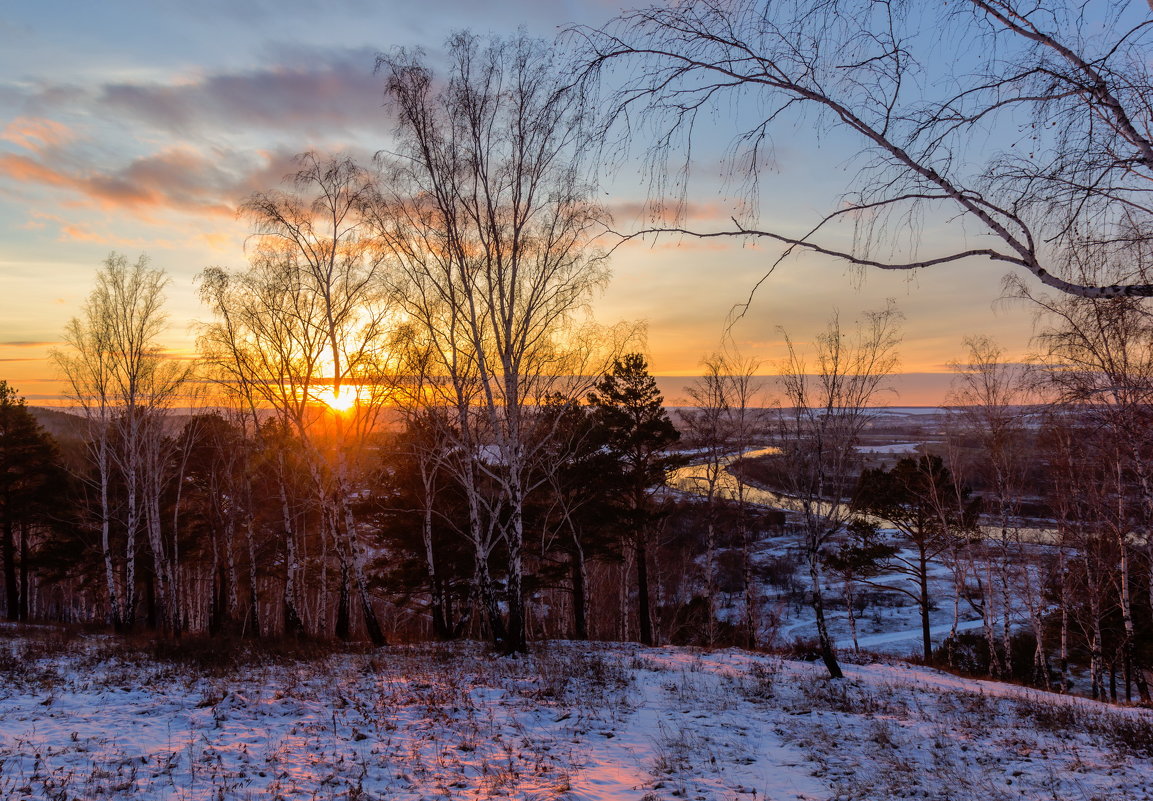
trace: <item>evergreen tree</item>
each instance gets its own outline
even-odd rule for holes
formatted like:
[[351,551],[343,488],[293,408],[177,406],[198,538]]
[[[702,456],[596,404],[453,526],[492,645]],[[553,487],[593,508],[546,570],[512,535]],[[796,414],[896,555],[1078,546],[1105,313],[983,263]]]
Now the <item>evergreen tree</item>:
[[624,535],[635,556],[638,602],[639,640],[648,646],[654,643],[651,611],[648,563],[652,530],[660,514],[653,498],[654,491],[663,485],[670,471],[684,463],[680,456],[667,453],[667,449],[678,441],[680,436],[663,406],[663,398],[642,354],[633,353],[617,360],[588,396],[598,424],[604,430],[607,450],[615,455],[621,466],[621,479],[617,497],[623,512]]
[[903,458],[889,471],[880,468],[865,470],[859,479],[854,505],[861,512],[880,517],[892,524],[914,547],[911,555],[893,547],[884,560],[885,569],[908,577],[916,588],[895,587],[913,599],[920,608],[923,656],[926,663],[930,661],[932,652],[929,614],[932,608],[929,586],[929,578],[934,560],[951,545],[954,537],[973,528],[976,520],[976,505],[967,503],[967,491],[957,486],[950,471],[937,455],[923,455],[917,458]]
[[[28,544],[31,526],[46,521],[53,501],[53,490],[62,488],[63,478],[52,439],[40,427],[25,405],[25,401],[5,380],[0,380],[0,537],[7,620],[27,619],[27,586],[19,577],[27,575]],[[19,533],[20,557],[16,556]]]
[[567,586],[571,594],[572,618],[572,636],[576,639],[589,639],[590,633],[589,563],[593,561],[618,560],[620,555],[619,535],[622,509],[615,496],[622,485],[621,461],[606,445],[607,430],[597,423],[595,410],[579,403],[553,398],[542,405],[539,425],[549,433],[549,441],[539,462],[539,470],[545,474],[533,505],[534,522],[542,533],[540,563],[536,581],[546,586],[551,582]]
[[457,473],[449,463],[453,455],[445,446],[442,423],[435,414],[412,415],[405,430],[382,447],[380,467],[372,491],[362,501],[374,519],[377,532],[377,558],[370,566],[377,588],[389,596],[397,606],[413,606],[428,614],[434,636],[441,641],[463,636],[469,624],[474,552],[466,533],[470,531],[468,503]]

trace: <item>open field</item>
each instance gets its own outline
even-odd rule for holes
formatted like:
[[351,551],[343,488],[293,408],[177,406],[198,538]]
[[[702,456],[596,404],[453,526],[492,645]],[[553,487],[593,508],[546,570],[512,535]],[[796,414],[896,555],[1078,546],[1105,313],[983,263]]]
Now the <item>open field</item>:
[[486,799],[807,799],[1143,799],[1153,797],[1147,778],[1153,766],[1153,713],[958,677],[897,662],[849,665],[845,681],[829,682],[818,666],[762,654],[567,642],[540,644],[528,658],[495,658],[477,644],[386,648],[368,652],[228,656],[217,649],[134,650],[107,638],[6,631],[0,646],[0,797],[16,799]]

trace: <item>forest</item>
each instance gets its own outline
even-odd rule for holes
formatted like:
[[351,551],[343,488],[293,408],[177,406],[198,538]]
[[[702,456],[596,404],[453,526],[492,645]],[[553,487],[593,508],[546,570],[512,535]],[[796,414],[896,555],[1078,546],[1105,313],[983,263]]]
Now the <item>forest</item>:
[[[0,607],[0,797],[57,801],[186,799],[638,801],[1153,800],[1153,315],[1153,1],[671,0],[597,21],[600,4],[312,3],[88,4],[45,1],[0,10],[1,50],[0,109],[0,218],[6,243],[0,279]],[[473,17],[517,33],[482,35],[457,28],[438,48],[428,37]],[[944,389],[921,406],[897,393],[924,377]],[[993,296],[1000,324],[972,322]]]
[[[1149,476],[1153,356],[1140,191],[1131,172],[1149,169],[1149,142],[1131,121],[1148,100],[998,3],[974,2],[999,37],[1025,41],[1055,64],[1045,76],[1012,70],[940,104],[927,118],[876,100],[869,87],[897,87],[909,67],[886,36],[848,37],[845,53],[883,49],[823,95],[805,82],[829,67],[819,47],[782,56],[784,26],[754,14],[756,4],[689,3],[624,15],[603,30],[574,29],[579,68],[542,40],[453,34],[442,73],[417,49],[393,48],[375,61],[396,132],[369,165],[344,154],[302,153],[285,183],[250,194],[239,207],[249,231],[244,268],[205,267],[196,284],[209,319],[199,324],[195,359],[165,351],[167,274],[144,258],[110,254],[52,358],[69,391],[66,412],[30,408],[9,383],[0,383],[0,505],[5,613],[9,620],[65,622],[177,640],[293,639],[388,643],[482,639],[504,654],[524,653],[533,641],[564,639],[795,649],[841,677],[840,653],[872,605],[914,608],[923,662],[1092,696],[1148,700],[1153,654],[1153,477]],[[814,102],[883,153],[851,198],[812,229],[819,234],[866,210],[915,217],[923,204],[952,204],[997,245],[906,262],[875,259],[878,228],[854,223],[861,236],[846,250],[773,230],[688,231],[674,210],[652,208],[672,224],[629,234],[765,239],[867,268],[914,270],[983,257],[1022,268],[1006,292],[1038,313],[1033,362],[1009,362],[996,342],[974,334],[954,364],[954,394],[932,435],[901,454],[874,448],[887,381],[899,365],[901,314],[892,303],[845,324],[834,314],[812,344],[786,339],[788,358],[766,366],[726,341],[704,358],[687,406],[667,408],[646,362],[643,324],[598,325],[589,312],[620,238],[590,176],[632,113],[663,131],[649,150],[654,174],[675,175],[676,144],[701,106],[733,85],[772,93],[765,126],[794,102]],[[967,176],[947,169],[956,137],[1006,106],[1027,101],[1054,127],[1052,169],[1030,171],[1006,160]],[[732,54],[752,46],[763,73],[736,74]],[[630,58],[642,67],[610,91],[599,81]],[[853,15],[833,3],[819,25],[830,36]],[[757,165],[755,127],[733,152]],[[802,13],[786,29],[799,36],[818,22]],[[1061,88],[1090,75],[1100,80],[1081,94]],[[1108,132],[1072,124],[1085,117],[1108,119]],[[699,34],[723,18],[731,39]],[[941,645],[932,638],[942,619],[952,623]],[[1094,166],[1068,160],[1086,146]],[[804,629],[781,625],[789,607]]]
[[[163,273],[115,255],[106,263],[59,359],[82,403],[71,410],[31,409],[7,382],[0,384],[0,460],[4,607],[8,620],[81,624],[170,639],[298,638],[387,644],[479,638],[507,654],[555,638],[783,649],[823,659],[831,675],[841,673],[837,648],[857,651],[857,625],[878,607],[906,606],[915,611],[923,662],[1095,697],[1147,699],[1150,658],[1149,426],[1150,326],[1130,299],[1068,299],[1044,336],[1048,360],[1028,367],[1004,361],[994,342],[974,337],[956,371],[954,402],[912,429],[876,406],[899,349],[899,314],[890,306],[849,327],[830,321],[811,367],[797,351],[776,377],[759,377],[756,361],[715,354],[688,390],[692,406],[666,407],[642,354],[605,348],[608,365],[597,375],[551,374],[564,337],[551,329],[541,346],[502,357],[537,366],[517,386],[485,353],[442,351],[410,326],[362,328],[362,307],[344,294],[371,286],[361,260],[287,266],[259,262],[246,274],[209,273],[220,320],[205,326],[200,362],[173,360],[153,340],[163,318]],[[407,365],[390,375],[381,369],[381,351]],[[343,364],[340,384],[315,369]],[[335,339],[323,332],[329,318],[344,322]],[[930,638],[943,621],[951,624],[942,644]],[[834,620],[852,639],[829,633]],[[451,357],[469,366],[453,373]]]

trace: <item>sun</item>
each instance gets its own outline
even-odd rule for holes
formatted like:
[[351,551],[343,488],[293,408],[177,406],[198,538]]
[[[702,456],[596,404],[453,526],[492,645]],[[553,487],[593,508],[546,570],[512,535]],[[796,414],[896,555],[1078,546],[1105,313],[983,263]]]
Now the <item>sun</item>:
[[358,398],[358,394],[356,389],[346,385],[335,391],[331,388],[320,391],[317,395],[317,398],[328,407],[333,410],[339,412],[346,412],[354,407]]

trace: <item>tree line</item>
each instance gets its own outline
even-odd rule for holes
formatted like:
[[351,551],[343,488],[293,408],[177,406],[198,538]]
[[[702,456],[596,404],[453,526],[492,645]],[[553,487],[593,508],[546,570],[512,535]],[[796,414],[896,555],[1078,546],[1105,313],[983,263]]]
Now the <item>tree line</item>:
[[[636,551],[640,636],[652,641],[645,546],[653,486],[672,462],[663,449],[676,437],[639,355],[625,355],[635,331],[594,325],[583,310],[605,278],[604,209],[594,202],[584,167],[593,135],[585,106],[550,49],[525,35],[504,41],[461,34],[451,39],[448,74],[435,77],[421,54],[398,49],[377,63],[398,122],[394,148],[370,170],[346,158],[304,154],[288,188],[254,194],[241,208],[252,228],[247,269],[207,268],[199,278],[201,296],[215,318],[200,328],[198,370],[162,352],[164,274],[141,261],[111,256],[55,358],[85,423],[75,469],[81,501],[73,534],[94,539],[82,552],[103,570],[84,572],[85,592],[70,595],[76,617],[105,619],[120,631],[143,625],[168,633],[199,629],[367,638],[381,644],[397,619],[382,620],[380,577],[404,564],[404,548],[383,545],[374,522],[421,509],[420,547],[429,585],[432,626],[440,637],[482,631],[505,650],[525,649],[526,560],[553,559],[557,540],[578,556],[572,574],[583,582],[584,551],[608,547],[583,540],[583,528],[611,528],[613,518],[631,520],[628,552]],[[582,493],[571,487],[583,459],[601,468]],[[175,409],[193,403],[215,409],[177,426]],[[615,500],[617,484],[630,486],[627,502]],[[587,490],[600,487],[595,516]]]
[[[350,406],[303,403],[296,417],[237,394],[236,383],[211,383],[214,405],[199,412],[178,408],[169,381],[191,381],[187,366],[146,345],[141,374],[120,383],[124,347],[105,350],[108,389],[57,439],[44,432],[11,386],[0,386],[0,490],[4,599],[7,617],[92,622],[168,635],[301,636],[372,640],[478,637],[515,651],[534,638],[560,637],[761,646],[784,644],[774,634],[779,603],[804,603],[815,617],[816,651],[835,676],[847,641],[829,632],[830,616],[842,619],[856,648],[858,617],[901,595],[921,619],[922,658],[974,672],[1061,689],[1083,684],[1094,696],[1147,696],[1153,625],[1153,551],[1149,537],[1149,397],[1153,381],[1153,326],[1133,299],[1070,299],[1052,305],[1033,365],[1009,364],[993,341],[969,338],[943,430],[912,455],[878,460],[861,443],[879,423],[872,408],[897,360],[899,314],[890,306],[845,329],[835,318],[817,339],[814,365],[794,345],[781,369],[779,401],[766,405],[757,362],[722,353],[705,361],[705,375],[688,387],[691,405],[669,412],[640,353],[618,355],[578,398],[549,392],[522,407],[523,497],[509,494],[508,463],[484,405],[445,403],[448,381],[405,373],[393,381],[394,406],[356,396]],[[113,285],[161,291],[164,280],[145,263],[111,259],[102,271],[94,298]],[[779,491],[782,512],[749,502],[753,488]],[[933,646],[930,615],[951,622],[943,646]],[[975,634],[959,624],[977,615]],[[122,387],[137,389],[131,406]]]
[[[1143,235],[1147,100],[1115,63],[1138,64],[1146,24],[1129,25],[1122,6],[1099,40],[1076,40],[1075,21],[1048,8],[975,1],[947,19],[999,44],[952,98],[921,97],[907,54],[920,40],[892,4],[762,4],[701,1],[628,14],[601,31],[582,31],[584,68],[576,71],[552,48],[523,36],[505,40],[454,35],[442,75],[418,52],[396,49],[376,61],[396,125],[394,144],[369,168],[347,158],[305,154],[288,187],[255,194],[241,208],[252,229],[245,269],[206,268],[198,285],[213,319],[201,327],[197,368],[162,351],[164,273],[113,255],[55,357],[85,423],[75,441],[53,452],[10,387],[2,400],[21,453],[5,476],[4,581],[8,615],[104,621],[116,628],[359,637],[382,643],[404,627],[444,637],[481,634],[509,652],[544,634],[668,640],[677,608],[709,644],[729,635],[756,645],[766,628],[756,551],[769,523],[747,503],[718,489],[734,455],[752,443],[776,448],[759,463],[765,481],[785,493],[824,662],[839,674],[825,597],[894,573],[907,576],[927,633],[930,565],[949,565],[957,600],[981,614],[984,650],[969,653],[983,671],[1011,672],[1015,634],[1027,622],[1034,680],[1049,681],[1052,660],[1087,663],[1095,694],[1120,673],[1144,695],[1151,607],[1147,418],[1149,345]],[[987,341],[973,340],[959,378],[955,432],[938,453],[867,473],[859,446],[885,378],[896,366],[897,312],[884,308],[844,331],[836,319],[816,341],[813,366],[789,340],[777,414],[754,414],[751,364],[730,353],[709,360],[688,412],[672,425],[647,375],[635,328],[595,326],[583,312],[607,277],[610,222],[590,179],[609,132],[635,110],[657,128],[653,175],[679,175],[665,163],[697,114],[727,92],[763,93],[767,117],[737,140],[754,184],[766,134],[797,105],[862,137],[878,159],[856,192],[803,238],[739,224],[736,231],[686,233],[763,238],[871,267],[914,269],[982,257],[1017,265],[1064,294],[1055,299],[1015,286],[1042,314],[1036,368],[1018,373]],[[944,207],[976,222],[999,246],[906,261],[873,257],[884,214],[930,215]],[[961,169],[966,133],[1030,104],[1039,126],[1029,158],[997,157],[975,176]],[[704,469],[692,510],[673,514],[667,489],[678,426]],[[595,82],[619,62],[638,65],[602,119],[594,115]],[[693,519],[692,581],[665,582],[687,519]],[[854,247],[841,253],[813,238],[850,220]],[[1053,541],[1031,539],[1029,517],[1044,517]],[[903,542],[884,542],[870,518],[883,518]],[[215,411],[189,416],[176,411],[199,403]]]
[[[1067,690],[1081,676],[1093,695],[1147,695],[1153,618],[1149,481],[1149,392],[1153,385],[1153,326],[1133,299],[1069,299],[1052,304],[1033,365],[1009,364],[993,341],[969,338],[943,431],[912,455],[878,462],[861,444],[878,423],[872,408],[897,360],[899,314],[890,306],[845,329],[835,318],[816,342],[814,365],[793,345],[780,374],[781,399],[766,405],[757,362],[722,353],[705,361],[705,375],[688,387],[691,405],[669,413],[641,354],[621,354],[575,398],[551,391],[524,404],[517,446],[523,449],[523,496],[510,495],[507,460],[484,404],[447,404],[448,377],[402,373],[391,382],[391,405],[377,384],[345,408],[329,380],[318,379],[314,391],[334,405],[300,402],[266,379],[260,392],[279,393],[283,409],[240,394],[240,381],[209,381],[211,404],[199,412],[177,407],[197,384],[187,366],[148,342],[135,354],[104,324],[105,348],[85,373],[107,378],[57,438],[44,432],[12,387],[0,385],[0,503],[5,611],[9,618],[93,622],[175,636],[188,634],[389,639],[480,637],[511,651],[534,638],[563,637],[756,646],[774,644],[774,607],[787,597],[811,607],[819,654],[836,676],[845,642],[830,634],[826,616],[845,617],[855,648],[858,619],[881,594],[904,596],[920,613],[923,659]],[[146,264],[113,257],[103,269],[85,313],[96,313],[106,293],[148,299],[145,309],[159,309],[164,277]],[[944,601],[952,605],[946,644],[934,648],[929,619]],[[784,513],[749,502],[752,488],[779,490]],[[69,329],[81,341],[95,341],[95,318],[81,317]],[[786,577],[772,576],[781,542],[788,557]],[[959,625],[974,614],[981,619],[975,635]],[[78,348],[61,361],[78,371]]]
[[[1034,358],[1028,365],[1006,361],[1002,350],[985,336],[965,339],[966,357],[953,365],[957,377],[941,431],[907,456],[890,457],[881,464],[859,445],[869,415],[855,395],[870,376],[869,368],[837,369],[848,358],[859,364],[884,365],[887,320],[873,315],[864,338],[847,337],[835,323],[818,342],[817,392],[779,413],[777,453],[738,467],[746,480],[783,491],[791,501],[798,552],[809,571],[808,601],[816,614],[817,649],[833,676],[841,675],[836,646],[823,621],[830,605],[846,618],[853,649],[858,649],[857,620],[871,605],[902,596],[919,612],[922,659],[975,673],[1067,691],[1075,685],[1095,697],[1149,700],[1149,679],[1153,648],[1153,547],[1151,543],[1148,464],[1153,448],[1149,424],[1153,385],[1153,326],[1145,309],[1134,299],[1043,298]],[[782,375],[790,400],[803,398],[802,387],[815,377],[795,367]],[[934,647],[930,614],[947,621],[944,643]],[[980,624],[971,634],[960,624],[975,616]]]

